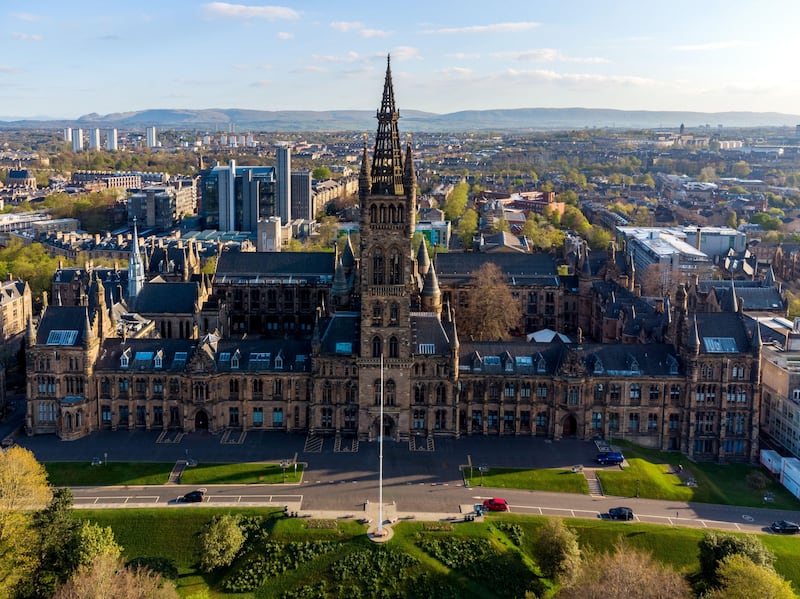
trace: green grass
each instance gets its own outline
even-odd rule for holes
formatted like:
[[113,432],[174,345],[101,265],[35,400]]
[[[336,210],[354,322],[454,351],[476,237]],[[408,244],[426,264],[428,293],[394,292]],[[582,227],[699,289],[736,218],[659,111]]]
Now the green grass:
[[[223,509],[194,507],[187,509],[75,510],[77,517],[111,527],[119,543],[125,548],[124,557],[164,557],[174,561],[179,570],[178,589],[184,598],[194,593],[205,593],[211,599],[250,599],[279,596],[281,592],[316,582],[321,573],[335,560],[348,553],[372,546],[365,536],[365,526],[351,520],[338,520],[336,529],[307,529],[305,519],[281,518],[282,510],[273,508]],[[226,594],[213,590],[218,577],[204,574],[198,570],[198,534],[213,517],[222,513],[270,516],[267,527],[271,539],[284,542],[318,539],[335,539],[340,543],[336,551],[314,562],[312,566],[288,571],[252,594]],[[545,517],[514,514],[497,514],[486,518],[484,522],[453,523],[451,532],[426,531],[424,522],[416,521],[400,522],[393,527],[394,535],[388,546],[407,553],[420,561],[419,571],[429,572],[452,587],[459,597],[493,597],[492,590],[481,587],[480,583],[454,572],[421,550],[415,543],[422,536],[454,535],[459,537],[485,538],[504,551],[519,551],[525,561],[533,567],[531,551]],[[566,524],[577,533],[582,550],[611,551],[619,538],[631,546],[648,551],[657,559],[689,575],[698,571],[698,543],[704,534],[704,529],[671,527],[634,522],[623,523],[583,519],[565,519]],[[759,534],[758,538],[776,555],[775,569],[796,587],[800,589],[800,545],[795,538]],[[517,548],[498,524],[502,522],[516,524],[523,530],[522,543]]]
[[[753,489],[747,483],[747,474],[756,471],[766,472],[762,467],[738,463],[722,464],[707,462],[690,462],[684,455],[672,452],[663,452],[622,442],[622,447],[630,466],[623,471],[606,469],[599,473],[604,492],[612,495],[635,496],[636,479],[640,481],[639,497],[680,500],[696,502],[796,510],[800,507],[800,502],[787,491],[776,479],[770,477],[767,489]],[[697,481],[697,487],[687,487],[668,471],[680,465]],[[768,503],[763,502],[765,493],[772,493],[774,500]]]
[[55,486],[140,485],[155,485],[166,484],[174,463],[151,463],[109,462],[93,467],[90,462],[85,462],[50,462],[44,463],[49,482]]
[[181,484],[252,484],[256,483],[271,484],[294,483],[298,483],[302,480],[303,464],[298,464],[296,472],[293,466],[285,469],[285,475],[279,464],[269,463],[234,463],[232,464],[201,464],[195,467],[185,469],[181,478]]
[[477,469],[473,469],[473,477],[468,481],[474,486],[480,486],[482,479],[483,486],[489,487],[534,490],[541,490],[570,493],[589,494],[587,481],[581,472],[575,473],[568,469],[536,469],[492,468],[481,477]]

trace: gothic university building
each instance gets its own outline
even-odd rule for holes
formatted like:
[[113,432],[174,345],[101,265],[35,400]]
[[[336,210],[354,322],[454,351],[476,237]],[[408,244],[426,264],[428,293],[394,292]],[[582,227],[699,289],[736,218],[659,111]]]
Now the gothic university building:
[[[727,302],[704,302],[709,311],[698,312],[693,287],[681,286],[673,298],[640,298],[623,252],[579,256],[570,276],[559,275],[553,255],[440,254],[430,261],[425,246],[411,247],[417,207],[411,143],[401,146],[391,75],[388,62],[372,158],[365,143],[359,178],[360,242],[356,251],[348,240],[337,253],[220,253],[212,281],[194,273],[180,281],[146,281],[136,242],[127,275],[127,296],[107,292],[101,276],[86,275],[77,302],[47,304],[37,323],[30,319],[27,334],[27,432],[76,439],[98,430],[203,431],[227,435],[257,430],[368,440],[380,435],[380,398],[385,405],[384,434],[398,441],[477,435],[623,439],[705,460],[755,461],[758,454],[762,336],[745,314],[732,283]],[[470,273],[486,261],[498,263],[522,309],[526,333],[551,329],[549,338],[519,336],[510,341],[480,342],[459,338],[456,317],[469,298]]]

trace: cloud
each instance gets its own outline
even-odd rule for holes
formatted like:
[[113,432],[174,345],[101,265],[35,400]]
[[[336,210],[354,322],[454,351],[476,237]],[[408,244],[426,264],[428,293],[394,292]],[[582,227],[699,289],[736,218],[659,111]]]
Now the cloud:
[[470,60],[479,58],[481,54],[475,53],[471,53],[473,54],[460,52],[458,53],[454,53],[446,54],[445,57],[460,60]]
[[363,38],[386,37],[388,34],[388,32],[382,30],[374,29],[369,29],[365,28],[358,31],[358,35]]
[[281,40],[287,40],[294,39],[294,34],[289,32],[278,32],[276,35],[277,38]]
[[600,57],[572,57],[564,55],[561,51],[550,48],[542,48],[516,52],[502,52],[492,53],[491,56],[495,58],[510,59],[521,61],[538,62],[559,62],[582,63],[593,63],[595,64],[608,63],[608,60]]
[[250,87],[267,87],[273,84],[274,83],[270,80],[257,80],[259,81],[254,81],[250,83]]
[[642,77],[622,75],[606,75],[571,73],[561,73],[550,70],[523,70],[509,69],[502,75],[497,76],[501,80],[506,77],[521,80],[527,80],[545,82],[582,84],[584,83],[626,85],[641,87],[652,87],[662,85],[658,81]]
[[683,51],[710,51],[740,47],[752,46],[752,44],[748,42],[740,40],[729,40],[731,41],[712,42],[696,44],[673,46],[672,50]]
[[291,73],[308,73],[319,74],[328,72],[328,69],[317,66],[312,65],[301,68],[292,70]]
[[455,28],[444,28],[423,30],[422,33],[427,34],[442,34],[465,33],[512,33],[529,30],[540,26],[542,24],[535,22],[511,22],[507,23],[502,23],[486,25],[478,25]]
[[363,23],[355,21],[338,21],[336,22],[331,22],[330,27],[342,33],[347,33],[354,32],[360,37],[365,38],[386,37],[389,33],[383,30],[369,28],[365,27]]
[[270,20],[289,19],[299,19],[300,13],[291,8],[279,6],[252,6],[240,4],[233,4],[222,2],[212,2],[202,6],[209,15],[220,17],[243,18],[261,18]]
[[12,13],[10,16],[16,19],[26,21],[37,21],[40,17],[31,13]]
[[0,65],[0,73],[11,73],[16,72],[20,69],[6,65]]
[[363,24],[359,22],[341,21],[330,23],[330,27],[335,29],[343,33],[346,33],[350,31],[358,30],[363,28]]
[[409,46],[401,46],[394,48],[391,52],[391,58],[398,61],[401,61],[417,59],[421,59],[418,48],[413,47]]
[[466,77],[471,75],[475,72],[471,69],[462,67],[451,67],[443,69],[436,71],[444,76],[449,77],[459,77],[457,78]]
[[27,41],[40,41],[44,38],[40,35],[36,34],[28,34],[15,32],[11,34],[11,37],[18,40]]
[[354,51],[350,51],[343,55],[322,55],[316,54],[312,55],[312,59],[322,62],[341,63],[353,63],[355,62],[372,60],[376,55],[366,55]]

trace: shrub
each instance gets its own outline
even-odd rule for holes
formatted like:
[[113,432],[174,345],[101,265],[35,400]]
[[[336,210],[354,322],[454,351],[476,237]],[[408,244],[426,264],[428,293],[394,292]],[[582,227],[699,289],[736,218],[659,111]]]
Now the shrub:
[[245,539],[237,517],[229,514],[224,515],[214,518],[202,533],[200,539],[201,555],[200,566],[203,571],[209,572],[217,568],[228,566],[232,563],[244,543]]

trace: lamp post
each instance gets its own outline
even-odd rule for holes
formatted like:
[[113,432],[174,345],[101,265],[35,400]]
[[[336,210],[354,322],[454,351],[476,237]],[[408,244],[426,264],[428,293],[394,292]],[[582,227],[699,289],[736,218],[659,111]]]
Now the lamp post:
[[641,480],[637,479],[635,481],[635,497],[639,498],[639,489],[640,481]]

